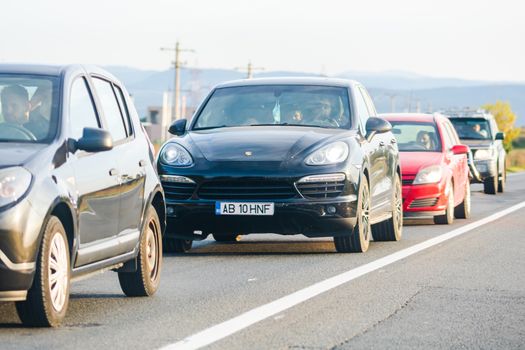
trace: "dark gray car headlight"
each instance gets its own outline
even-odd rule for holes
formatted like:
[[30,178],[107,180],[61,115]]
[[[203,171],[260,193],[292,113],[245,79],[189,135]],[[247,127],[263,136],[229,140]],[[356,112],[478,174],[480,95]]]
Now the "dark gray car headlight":
[[347,159],[349,153],[349,149],[346,143],[341,141],[337,141],[329,144],[319,149],[312,153],[306,158],[305,163],[308,165],[325,165],[341,163]]
[[176,143],[167,143],[161,151],[160,158],[164,164],[168,164],[173,166],[186,167],[193,165],[193,160],[189,152],[185,148],[180,145]]
[[27,192],[31,184],[32,176],[30,172],[21,167],[10,167],[12,168],[0,169],[0,207],[2,207],[17,201]]

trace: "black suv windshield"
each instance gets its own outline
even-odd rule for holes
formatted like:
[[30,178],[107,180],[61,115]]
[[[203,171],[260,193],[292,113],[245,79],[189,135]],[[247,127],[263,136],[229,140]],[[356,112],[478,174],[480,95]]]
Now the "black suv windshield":
[[58,116],[58,78],[45,76],[17,74],[0,74],[0,142],[42,142],[49,143],[56,134]]
[[259,86],[246,86],[216,89],[213,94],[199,114],[193,128],[195,130],[221,127],[271,125],[281,126],[292,125],[347,129],[350,128],[350,114],[348,93],[346,88],[338,87],[299,85],[263,85]]
[[489,122],[485,119],[481,118],[450,118],[450,120],[454,126],[457,132],[460,139],[472,139],[487,140],[492,138]]

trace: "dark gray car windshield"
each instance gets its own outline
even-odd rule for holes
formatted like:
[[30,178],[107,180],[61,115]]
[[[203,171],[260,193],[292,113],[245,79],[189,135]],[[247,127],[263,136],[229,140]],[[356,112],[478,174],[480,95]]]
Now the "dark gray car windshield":
[[457,132],[460,139],[468,139],[483,140],[487,140],[492,138],[489,122],[485,119],[481,118],[450,118],[450,120],[454,126]]
[[58,78],[45,76],[17,74],[0,74],[0,142],[29,142],[48,143],[55,137],[58,121]]
[[216,89],[198,116],[193,128],[194,130],[221,127],[270,125],[292,125],[347,129],[351,127],[350,119],[349,99],[347,88],[339,87],[300,85],[262,85],[258,86],[245,86]]

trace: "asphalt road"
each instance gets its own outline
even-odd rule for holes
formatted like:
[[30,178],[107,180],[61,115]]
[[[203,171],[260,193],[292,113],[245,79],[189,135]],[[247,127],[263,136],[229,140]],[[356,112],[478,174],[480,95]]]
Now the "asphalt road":
[[[221,244],[208,240],[196,244],[190,254],[165,256],[160,291],[152,298],[127,298],[121,293],[116,275],[110,272],[73,284],[70,306],[64,327],[56,329],[21,328],[13,303],[0,303],[0,349],[52,348],[57,349],[96,349],[105,347],[113,349],[153,349],[175,344],[187,338],[189,347],[208,339],[210,349],[294,349],[487,348],[525,349],[525,207],[448,240],[376,269],[295,305],[264,316],[258,308],[274,301],[309,287],[328,278],[376,264],[379,259],[455,230],[525,201],[525,172],[509,177],[507,193],[495,196],[484,195],[479,185],[473,185],[473,214],[470,220],[457,220],[450,226],[415,224],[405,225],[402,242],[374,242],[366,254],[336,254],[331,239],[312,239],[300,236],[253,235],[233,244]],[[213,339],[198,333],[220,324],[226,328],[217,330]],[[250,321],[249,315],[258,315],[260,322]]]

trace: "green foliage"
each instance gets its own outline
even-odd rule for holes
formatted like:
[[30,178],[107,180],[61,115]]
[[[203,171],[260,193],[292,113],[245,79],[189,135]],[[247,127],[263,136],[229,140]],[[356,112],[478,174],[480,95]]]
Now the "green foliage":
[[496,121],[498,126],[499,130],[505,133],[505,138],[503,142],[504,148],[509,153],[512,148],[512,141],[520,135],[520,128],[513,127],[517,118],[511,107],[509,102],[506,102],[498,100],[495,104],[486,104],[481,107],[493,115],[494,115]]

